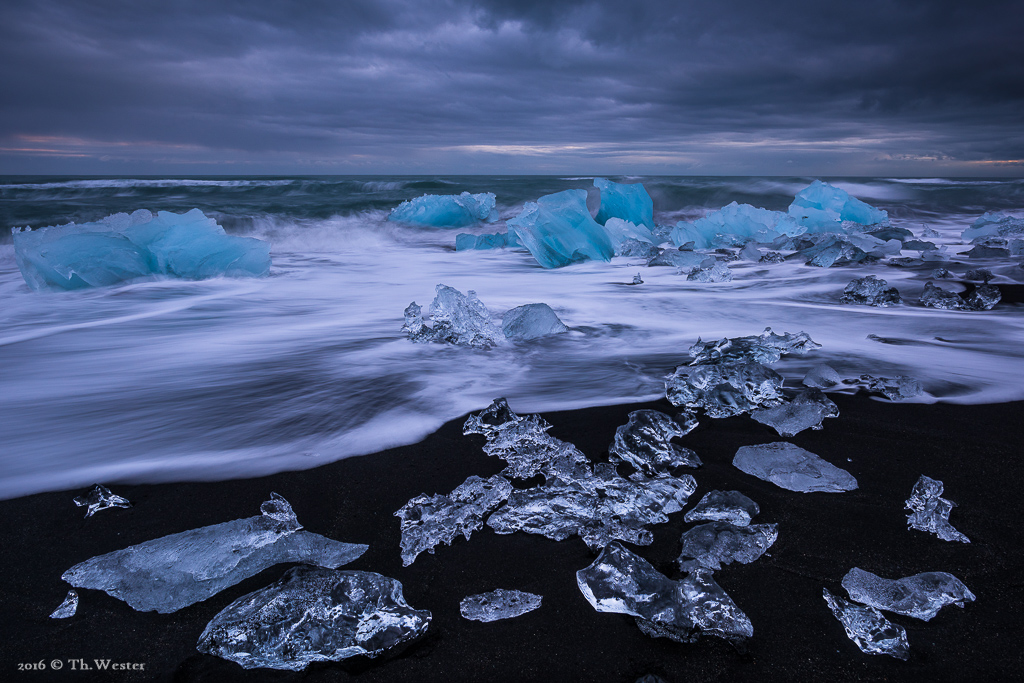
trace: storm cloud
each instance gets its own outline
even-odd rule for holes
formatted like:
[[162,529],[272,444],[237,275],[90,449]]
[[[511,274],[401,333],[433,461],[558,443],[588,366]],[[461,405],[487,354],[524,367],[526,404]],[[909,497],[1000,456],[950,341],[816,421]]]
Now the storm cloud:
[[0,173],[588,173],[1020,175],[1024,170],[1024,13],[1016,2],[864,1],[842,5],[807,1],[623,2],[448,1],[284,2],[219,0],[170,2],[68,1],[5,2],[0,12]]

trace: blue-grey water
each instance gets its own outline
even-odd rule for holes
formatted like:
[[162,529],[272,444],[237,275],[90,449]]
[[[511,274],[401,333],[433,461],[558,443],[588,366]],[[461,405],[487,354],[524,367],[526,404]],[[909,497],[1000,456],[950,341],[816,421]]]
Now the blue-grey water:
[[[777,368],[793,387],[811,365],[827,361],[844,374],[913,375],[925,385],[921,401],[981,403],[1024,399],[1024,308],[1011,302],[984,313],[950,312],[914,306],[932,267],[905,270],[880,264],[822,269],[791,262],[772,265],[732,262],[735,279],[728,283],[690,283],[673,268],[647,268],[630,257],[545,271],[525,250],[454,252],[456,230],[416,229],[385,222],[388,211],[402,201],[426,193],[495,192],[502,221],[469,231],[504,231],[503,220],[515,216],[525,201],[568,188],[589,188],[596,209],[592,177],[346,177],[76,178],[0,176],[0,498],[105,482],[150,482],[243,477],[309,467],[420,440],[444,422],[506,395],[517,412],[545,411],[650,399],[663,395],[662,375],[684,360],[694,340],[759,333],[767,325],[779,332],[804,330],[824,347],[807,358],[785,359]],[[16,265],[8,228],[90,221],[140,208],[181,212],[198,207],[232,232],[272,242],[272,274],[264,279],[152,280],[74,292],[34,292],[27,287]],[[920,234],[925,224],[942,235],[934,240],[954,254],[953,271],[990,265],[1003,285],[1024,281],[1016,262],[957,260],[963,229],[985,211],[1024,211],[1024,179],[827,179],[890,214],[893,224]],[[546,301],[573,330],[567,335],[488,351],[409,342],[400,330],[403,310],[412,300],[427,307],[439,282],[476,293],[496,316],[517,305]],[[670,225],[736,201],[782,211],[812,178],[636,177],[613,180],[644,183],[654,200],[657,223]],[[871,272],[897,286],[910,305],[881,309],[838,303],[846,283]],[[646,283],[626,287],[638,271]]]

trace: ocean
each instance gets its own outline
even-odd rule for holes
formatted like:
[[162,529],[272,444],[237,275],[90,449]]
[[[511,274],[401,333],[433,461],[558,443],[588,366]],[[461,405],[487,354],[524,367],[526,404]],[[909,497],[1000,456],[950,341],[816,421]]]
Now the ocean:
[[[794,389],[809,368],[825,361],[844,375],[914,376],[925,388],[918,402],[989,403],[1024,399],[1024,307],[1007,302],[988,312],[968,313],[922,308],[917,300],[936,263],[906,269],[880,263],[822,269],[791,261],[779,264],[732,261],[733,282],[693,283],[670,267],[649,267],[629,256],[544,270],[526,250],[454,251],[457,232],[499,232],[527,201],[565,189],[588,188],[592,209],[599,203],[592,176],[84,178],[0,176],[0,498],[118,482],[141,483],[231,479],[301,469],[419,441],[446,422],[503,396],[519,414],[652,400],[664,395],[664,375],[688,359],[687,349],[697,340],[775,332],[807,332],[822,348],[805,357],[786,358],[775,367]],[[232,233],[270,241],[273,267],[263,279],[153,280],[71,292],[37,292],[29,289],[16,266],[9,228],[90,221],[138,209],[183,212],[198,207]],[[949,268],[959,274],[978,265],[993,269],[997,286],[1024,282],[1019,260],[956,258],[970,247],[959,236],[984,211],[1024,211],[1024,179],[821,178],[888,212],[893,225],[921,234],[926,226],[940,233],[933,240],[954,255]],[[410,342],[401,330],[404,309],[412,300],[426,308],[440,283],[475,293],[495,316],[522,304],[544,302],[571,328],[569,334],[485,350]],[[617,182],[642,182],[654,200],[656,222],[667,225],[701,216],[734,201],[782,211],[813,178],[610,177]],[[463,191],[496,193],[501,221],[467,230],[410,228],[385,221],[391,208],[422,194],[457,194]],[[839,303],[847,282],[871,273],[897,287],[908,304],[888,309]],[[639,272],[645,284],[628,285]]]

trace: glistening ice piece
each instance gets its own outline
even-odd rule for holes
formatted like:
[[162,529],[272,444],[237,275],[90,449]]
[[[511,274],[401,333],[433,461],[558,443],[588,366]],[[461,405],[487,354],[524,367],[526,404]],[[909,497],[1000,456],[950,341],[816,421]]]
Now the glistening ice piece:
[[79,602],[79,597],[76,591],[69,590],[63,602],[50,614],[50,618],[59,619],[69,618],[75,615]]
[[275,564],[299,561],[334,568],[355,560],[367,550],[367,545],[342,543],[303,530],[287,500],[273,492],[270,499],[261,505],[261,515],[204,527],[167,536],[86,560],[65,572],[62,578],[73,586],[101,590],[126,602],[136,610],[169,613],[203,600]]
[[926,621],[931,620],[946,605],[954,604],[962,609],[965,601],[974,601],[976,596],[958,579],[947,572],[926,572],[894,580],[886,579],[856,567],[849,571],[842,581],[842,586],[853,600],[875,608],[909,616]]
[[266,668],[299,671],[316,661],[338,661],[358,655],[376,657],[401,644],[417,638],[426,631],[432,616],[429,611],[412,609],[405,601],[401,582],[372,572],[293,567],[272,585],[239,598],[215,616],[205,628],[196,647],[199,651],[233,661],[247,669]]
[[472,290],[465,294],[444,284],[437,284],[436,295],[430,307],[431,325],[427,326],[422,317],[421,308],[413,301],[405,310],[405,322],[402,328],[413,342],[435,342],[482,348],[487,348],[506,343],[505,335],[492,319],[488,310]]
[[484,622],[489,622],[517,617],[521,615],[537,609],[541,606],[542,596],[515,590],[498,589],[491,592],[469,596],[463,599],[460,604],[460,613],[466,619]]
[[761,557],[776,540],[778,535],[776,524],[763,524],[744,526],[738,526],[725,522],[717,521],[699,525],[685,532],[681,537],[682,551],[678,561],[680,568],[685,571],[697,564],[702,567],[713,570],[719,570],[721,565],[735,562],[747,564]]
[[798,394],[793,400],[778,406],[751,411],[751,417],[758,422],[771,426],[781,436],[790,437],[808,428],[817,430],[822,429],[822,421],[826,418],[839,416],[838,407],[819,390],[812,388]]
[[721,521],[730,523],[737,526],[747,526],[759,512],[759,506],[752,500],[738,491],[723,491],[715,490],[706,494],[694,508],[687,512],[683,519],[687,522],[704,521]]
[[908,527],[934,534],[943,540],[970,543],[967,537],[952,526],[948,520],[951,510],[957,504],[941,497],[944,487],[943,482],[922,475],[912,488],[912,494],[905,504],[905,508],[911,511],[908,517]]
[[888,621],[877,609],[856,605],[830,593],[827,589],[823,589],[823,596],[834,615],[842,624],[847,636],[851,640],[866,654],[883,654],[906,660],[909,655],[909,647],[905,629]]
[[818,456],[795,445],[785,442],[776,442],[768,444],[741,447],[734,458],[733,463],[737,468],[760,479],[774,483],[784,489],[800,492],[841,492],[857,489],[857,480],[846,471],[827,462]]
[[869,275],[850,282],[846,287],[840,301],[849,304],[863,304],[878,307],[887,307],[901,304],[902,300],[898,291],[895,287],[889,287],[886,280],[877,278],[873,275]]
[[104,486],[97,484],[89,492],[73,499],[76,506],[88,508],[85,517],[90,517],[101,510],[113,507],[126,508],[132,508],[131,503],[124,497],[114,494]]
[[628,413],[628,423],[617,428],[614,441],[609,448],[610,460],[615,461],[621,460],[628,462],[638,469],[649,475],[682,466],[689,467],[700,467],[701,461],[693,451],[669,442],[673,437],[683,436],[691,431],[698,424],[694,419],[682,425],[667,415],[655,410],[645,409]]
[[503,315],[501,328],[506,338],[512,340],[528,340],[546,336],[568,332],[568,328],[557,316],[549,305],[542,303],[533,303],[519,306],[508,311]]
[[496,205],[496,196],[491,192],[475,194],[464,192],[459,195],[434,195],[426,194],[420,197],[405,201],[391,211],[388,217],[389,221],[429,227],[448,228],[464,227],[479,222],[497,218],[496,214],[492,215]]

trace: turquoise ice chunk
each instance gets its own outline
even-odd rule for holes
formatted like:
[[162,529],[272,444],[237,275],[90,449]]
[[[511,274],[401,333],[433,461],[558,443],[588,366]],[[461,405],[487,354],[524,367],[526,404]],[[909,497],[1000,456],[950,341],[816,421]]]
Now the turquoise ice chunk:
[[785,213],[732,202],[732,203],[693,222],[679,222],[670,234],[670,238],[678,247],[692,240],[696,249],[713,249],[716,236],[721,235],[733,236],[741,241],[771,242],[782,235],[795,236],[805,232],[806,228],[798,224],[792,217]]
[[605,230],[614,247],[616,254],[620,253],[622,245],[628,240],[635,240],[653,245],[660,242],[649,229],[642,224],[638,225],[616,217],[608,218],[604,226]]
[[816,179],[812,184],[798,193],[788,209],[788,214],[812,232],[823,232],[827,231],[844,232],[841,225],[843,221],[851,221],[863,225],[888,224],[888,213],[884,210],[878,209],[850,195],[846,191]]
[[426,227],[449,228],[465,227],[481,221],[495,220],[496,195],[490,192],[475,194],[464,192],[459,195],[434,195],[428,194],[403,202],[390,213],[387,220]]
[[152,274],[147,253],[135,245],[123,235],[111,232],[90,231],[90,226],[69,226],[44,228],[32,231],[15,230],[13,234],[16,262],[26,282],[33,290],[59,289],[70,290],[109,285]]
[[614,254],[614,246],[605,229],[592,218],[586,205],[587,191],[580,189],[564,191],[541,197],[535,202],[527,202],[519,215],[507,222],[508,228],[544,268],[556,268],[587,259],[609,261]]
[[493,249],[507,247],[512,247],[521,246],[518,242],[514,233],[501,233],[474,235],[470,233],[461,233],[456,236],[456,251]]
[[643,185],[639,183],[629,184],[616,183],[603,178],[594,178],[594,186],[600,190],[601,202],[596,221],[601,224],[606,224],[609,218],[618,218],[638,226],[645,226],[649,229],[653,229],[655,225],[653,217],[653,201]]

